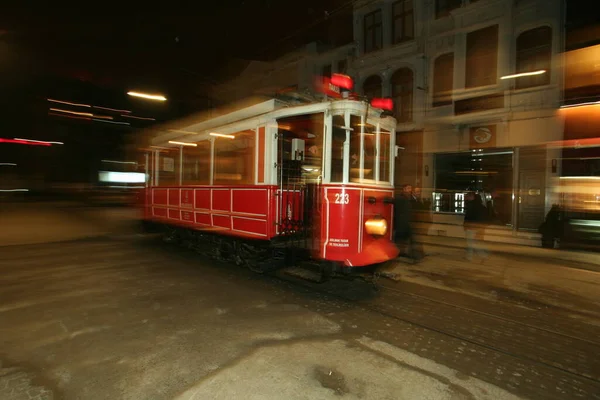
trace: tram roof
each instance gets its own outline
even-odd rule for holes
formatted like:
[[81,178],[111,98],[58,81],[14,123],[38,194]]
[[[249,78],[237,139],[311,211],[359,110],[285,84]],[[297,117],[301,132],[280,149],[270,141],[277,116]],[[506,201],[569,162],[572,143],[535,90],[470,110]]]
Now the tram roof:
[[[263,97],[247,99],[243,104],[235,104],[224,109],[202,112],[183,119],[152,128],[150,133],[152,145],[171,146],[168,141],[197,141],[199,135],[203,135],[216,128],[221,128],[247,120],[260,117],[278,110],[286,108],[295,108],[304,107],[309,108],[324,106],[333,102],[353,102],[361,105],[361,101],[343,99],[337,100],[328,100],[304,102],[290,102],[272,98],[267,100]],[[370,114],[380,115],[382,110],[370,108]]]

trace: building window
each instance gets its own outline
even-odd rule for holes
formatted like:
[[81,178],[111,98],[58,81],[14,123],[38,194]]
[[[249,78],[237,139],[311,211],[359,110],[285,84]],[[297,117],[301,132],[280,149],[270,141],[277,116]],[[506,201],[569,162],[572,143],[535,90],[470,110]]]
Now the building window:
[[411,69],[407,68],[401,68],[394,73],[391,78],[392,92],[392,96],[394,101],[395,115],[396,119],[400,122],[407,122],[412,120],[413,90],[413,73]]
[[498,40],[498,25],[493,25],[467,34],[466,62],[465,75],[465,88],[471,88],[496,84],[497,80]]
[[381,9],[368,14],[364,16],[364,52],[367,53],[373,51],[378,50],[382,48],[382,14]]
[[332,69],[331,65],[326,65],[322,67],[322,76],[325,78],[330,78],[332,73]]
[[552,48],[552,29],[549,27],[539,27],[522,33],[518,37],[516,43],[516,73],[534,72],[535,71],[544,70],[547,72],[543,74],[517,78],[516,85],[517,89],[546,85],[550,83],[551,60]]
[[439,56],[435,59],[434,64],[433,91],[433,101],[432,103],[433,107],[448,105],[452,104],[454,57],[454,53],[448,53]]
[[392,4],[392,43],[399,43],[414,39],[414,21],[413,0],[399,0]]
[[435,14],[436,18],[441,18],[450,15],[450,12],[460,7],[462,3],[462,0],[435,0]]
[[338,61],[337,68],[338,73],[342,74],[346,74],[347,72],[347,60],[346,59]]
[[373,76],[368,77],[363,84],[363,92],[365,96],[369,99],[378,98],[382,98],[382,81],[380,77],[376,75],[371,75]]

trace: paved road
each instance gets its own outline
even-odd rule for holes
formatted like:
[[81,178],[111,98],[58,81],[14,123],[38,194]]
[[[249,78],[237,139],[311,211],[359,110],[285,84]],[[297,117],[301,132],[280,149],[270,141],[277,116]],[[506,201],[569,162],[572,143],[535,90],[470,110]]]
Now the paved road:
[[504,398],[563,399],[582,398],[600,399],[599,341],[600,324],[589,318],[581,319],[576,310],[540,303],[521,294],[520,301],[493,300],[408,282],[383,281],[379,293],[366,284],[339,282],[318,286],[256,275],[236,267],[211,263],[192,253],[167,246],[152,238],[133,235],[114,239],[104,237],[59,243],[1,247],[0,267],[0,393],[0,398],[130,399],[283,398],[408,398],[497,399]]

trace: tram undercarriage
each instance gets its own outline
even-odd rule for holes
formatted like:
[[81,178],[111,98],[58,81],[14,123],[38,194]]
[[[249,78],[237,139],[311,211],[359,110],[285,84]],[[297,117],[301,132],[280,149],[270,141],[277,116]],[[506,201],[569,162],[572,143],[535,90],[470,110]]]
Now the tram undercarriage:
[[279,237],[271,241],[246,239],[186,228],[159,224],[151,224],[144,227],[146,231],[160,233],[164,242],[186,248],[194,251],[209,259],[245,267],[258,274],[267,274],[279,271],[297,278],[318,283],[323,283],[332,279],[359,280],[374,282],[379,265],[372,265],[358,269],[345,267],[340,263],[323,260],[315,260],[311,258],[310,243],[304,238],[299,236]]

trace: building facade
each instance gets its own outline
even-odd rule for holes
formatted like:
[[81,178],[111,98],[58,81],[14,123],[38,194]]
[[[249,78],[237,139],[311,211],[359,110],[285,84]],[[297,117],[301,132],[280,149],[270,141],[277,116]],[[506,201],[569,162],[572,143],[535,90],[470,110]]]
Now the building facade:
[[496,210],[495,229],[487,229],[489,234],[507,237],[531,236],[525,232],[535,232],[554,201],[551,188],[553,178],[560,175],[560,151],[546,145],[562,139],[563,125],[557,110],[560,105],[563,81],[564,5],[562,0],[365,0],[355,3],[354,18],[355,56],[348,64],[348,73],[354,77],[359,91],[368,97],[392,97],[395,105],[394,113],[398,121],[397,143],[401,148],[396,167],[396,185],[409,184],[420,187],[432,203],[433,221],[428,233],[461,236],[465,193],[474,190],[481,192]]

